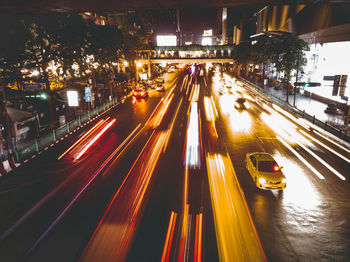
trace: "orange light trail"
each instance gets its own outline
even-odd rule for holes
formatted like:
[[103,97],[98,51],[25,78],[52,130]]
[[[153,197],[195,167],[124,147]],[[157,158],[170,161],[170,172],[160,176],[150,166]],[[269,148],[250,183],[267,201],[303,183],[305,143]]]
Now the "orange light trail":
[[168,228],[165,242],[162,255],[161,262],[168,262],[170,254],[172,242],[175,226],[177,215],[176,213],[172,211],[171,214]]
[[78,140],[68,149],[57,159],[59,160],[72,149],[74,148],[72,147],[76,148],[80,143],[85,138],[96,129],[104,122],[107,120],[101,120],[97,123],[86,133]]
[[178,262],[183,262],[184,260],[185,247],[187,232],[189,211],[189,206],[187,203],[184,211],[182,224],[181,235],[179,250]]
[[201,213],[196,215],[196,226],[195,241],[194,260],[194,262],[201,262],[202,244],[202,220],[203,214]]
[[93,144],[108,130],[116,121],[116,119],[114,119],[110,121],[96,136],[86,145],[85,146],[80,152],[77,156],[76,159],[79,159]]

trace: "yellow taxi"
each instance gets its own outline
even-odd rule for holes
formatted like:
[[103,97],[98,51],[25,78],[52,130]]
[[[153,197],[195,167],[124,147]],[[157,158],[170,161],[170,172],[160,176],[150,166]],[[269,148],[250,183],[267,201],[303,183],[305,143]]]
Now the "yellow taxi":
[[270,154],[263,152],[255,152],[246,154],[245,163],[246,167],[253,179],[257,187],[262,189],[269,190],[283,190],[286,186],[287,181],[284,175],[280,169],[284,168],[279,166]]

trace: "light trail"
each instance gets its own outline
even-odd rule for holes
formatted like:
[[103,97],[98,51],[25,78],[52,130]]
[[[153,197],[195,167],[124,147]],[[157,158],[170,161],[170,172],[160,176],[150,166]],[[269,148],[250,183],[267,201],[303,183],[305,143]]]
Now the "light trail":
[[174,115],[173,119],[170,125],[169,131],[169,135],[166,140],[163,150],[163,152],[164,154],[167,147],[170,137],[170,136],[172,133],[174,126],[175,121],[178,115],[178,113],[183,101],[183,98],[181,97],[180,103],[179,103]]
[[106,121],[108,120],[106,119],[104,120],[102,119],[97,123],[86,133],[79,139],[70,147],[59,157],[58,158],[57,160],[59,160],[70,151],[71,151],[71,149],[75,148],[81,143],[79,142],[83,142],[87,136],[91,133]]
[[114,119],[110,121],[96,136],[86,145],[84,147],[75,158],[75,159],[79,159],[96,141],[113,125],[116,121],[116,119]]
[[158,128],[163,119],[173,98],[175,96],[172,94],[169,99],[165,99],[163,102],[163,104],[159,112],[154,116],[155,118],[155,120],[153,124],[153,128]]
[[336,170],[312,151],[301,143],[298,139],[294,137],[296,141],[296,143],[300,146],[311,155],[315,158],[323,165],[327,168],[337,176],[344,181],[347,179]]
[[103,217],[79,260],[82,261],[124,261],[139,223],[142,216],[142,208],[145,202],[151,179],[154,175],[154,171],[166,140],[168,131],[164,132],[157,132],[153,131],[128,173],[114,195],[107,208]]
[[189,121],[187,129],[186,144],[186,156],[185,160],[186,162],[186,166],[188,166],[191,168],[200,168],[201,164],[200,147],[200,138],[199,121],[198,106],[197,102],[192,102],[190,110]]
[[202,230],[203,225],[203,221],[202,223],[203,218],[203,214],[201,213],[196,215],[196,224],[195,239],[194,258],[194,262],[201,262],[202,258],[202,234],[203,228]]
[[161,262],[168,262],[169,260],[170,253],[172,244],[172,241],[174,233],[177,215],[178,214],[172,211],[171,214],[167,232],[166,237],[166,238],[162,254]]
[[341,145],[340,144],[325,136],[319,132],[315,130],[313,132],[317,134],[323,138],[337,146],[347,152],[350,153],[350,150]]
[[320,179],[325,179],[325,177],[320,173],[308,162],[298,153],[286,142],[280,137],[278,136],[277,135],[277,139],[286,147],[302,162]]
[[248,209],[244,196],[241,190],[231,161],[228,155],[224,156],[219,154],[212,154],[208,153],[206,156],[208,177],[209,187],[213,213],[218,251],[220,261],[267,261]]
[[331,152],[344,160],[349,163],[350,163],[350,160],[348,158],[337,152],[320,141],[312,137],[312,136],[301,130],[299,131],[310,139],[314,141],[322,146]]

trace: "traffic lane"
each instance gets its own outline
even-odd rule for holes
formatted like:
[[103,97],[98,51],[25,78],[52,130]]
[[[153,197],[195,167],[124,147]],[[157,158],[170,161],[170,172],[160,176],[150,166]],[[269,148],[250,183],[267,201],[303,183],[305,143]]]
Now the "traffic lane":
[[[156,176],[153,188],[138,231],[126,261],[162,261],[168,256],[170,260],[174,260],[178,257],[179,253],[178,247],[181,241],[181,232],[177,230],[181,228],[184,212],[184,200],[185,180],[184,153],[184,149],[189,107],[190,103],[184,98],[184,105],[179,104],[180,107],[177,119],[168,122],[174,121],[174,128],[169,143],[162,162],[159,163],[159,170]],[[192,232],[188,233],[189,239],[189,257],[193,257],[195,248],[194,244],[196,219],[202,211],[211,205],[203,206],[203,190],[202,186],[203,180],[203,172],[190,170],[187,178],[188,182],[187,191],[189,208],[188,212],[191,217],[190,222],[193,225]],[[211,218],[213,216],[203,215],[203,224],[208,225],[203,233],[203,238],[212,242],[211,248],[204,248],[203,257],[210,259],[207,261],[217,261],[217,256],[215,236],[213,223],[207,222],[207,217]],[[176,113],[172,117],[176,117]],[[144,241],[148,239],[151,241]]]
[[[151,132],[144,130],[128,143],[127,147],[118,154],[98,175],[95,180],[88,189],[82,193],[66,214],[53,228],[53,229],[26,258],[26,261],[77,261],[81,255],[105,213],[116,192],[121,186],[126,176],[133,165],[143,147],[148,140]],[[123,203],[119,208],[123,208]]]
[[[84,167],[74,172],[65,172],[65,175],[71,174],[69,179],[65,180],[62,185],[66,185],[69,181],[69,185],[68,189],[62,189],[66,191],[70,191],[72,195],[84,182],[95,169],[93,164],[100,164],[113,149],[116,142],[113,138],[113,132],[112,134],[112,140],[106,141],[100,141],[94,149],[87,153],[93,154],[95,156],[90,159],[86,163]],[[54,187],[56,181],[52,181],[49,179],[43,183],[38,183],[34,184],[27,188],[21,188],[11,191],[11,193],[16,195],[17,199],[21,199],[23,203],[19,203],[20,209],[16,209],[16,215],[18,216],[23,215],[21,211],[25,211],[32,205],[38,201],[45,195],[47,188],[47,184],[51,183]],[[68,192],[60,198],[58,202],[62,203],[62,207],[69,200],[71,195]],[[136,108],[141,106],[133,104],[131,109],[135,110],[138,114],[136,118],[138,121],[142,114]],[[55,208],[58,210],[60,205],[56,204],[52,214],[52,218],[55,214]],[[120,131],[126,131],[126,125],[122,125],[122,127],[118,133],[123,133]],[[125,120],[128,124],[131,120],[129,112],[127,120],[126,118]],[[97,154],[96,153],[101,145],[105,145],[101,148],[105,150],[102,150]],[[12,216],[10,221],[8,218],[7,220],[11,222],[18,218]],[[24,195],[22,198],[20,190],[25,189]],[[80,160],[84,163],[87,158],[84,158]],[[28,201],[28,195],[30,196],[32,201]],[[104,155],[104,156],[100,158],[95,155]],[[37,193],[37,199],[32,198]],[[46,224],[42,222],[40,225],[44,226]],[[43,217],[49,218],[51,216],[48,215]],[[143,108],[141,112],[147,112]],[[70,179],[77,177],[73,181]],[[73,189],[73,185],[77,186]],[[16,239],[15,235],[12,239]],[[60,191],[62,186],[59,186]],[[11,246],[10,242],[7,243]],[[56,195],[59,192],[55,192]],[[51,194],[50,197],[54,197]],[[37,227],[31,227],[34,229]],[[35,205],[35,210],[37,207]],[[141,107],[145,107],[144,105]],[[126,115],[125,113],[122,115]],[[31,212],[34,210],[30,210]]]
[[[65,248],[70,251],[71,250],[75,248],[76,251],[77,249],[77,243],[71,243],[71,245],[69,245]],[[133,159],[128,157],[126,161],[127,161],[126,163],[132,163],[134,162],[130,160]],[[48,253],[44,251],[45,249],[46,248],[40,250],[43,250],[40,252],[37,253],[39,254],[43,254]],[[54,244],[52,244],[50,247],[50,251],[51,249],[53,253],[54,251]],[[61,232],[65,232],[68,230],[64,230],[64,227],[61,231],[57,229],[57,230],[54,231]],[[65,252],[68,254],[74,254],[74,252]],[[50,246],[45,243],[43,243],[43,246]],[[69,221],[71,218],[66,218],[64,219]],[[60,235],[58,234],[60,233],[55,233],[56,236]],[[51,237],[49,238],[54,239],[56,238],[51,236]],[[73,219],[74,219],[74,215],[72,218]],[[62,222],[65,224],[68,224],[66,223]],[[51,243],[55,243],[53,242],[55,241],[51,242]],[[39,256],[35,256],[33,257],[37,257]],[[61,256],[58,257],[62,257],[62,254]],[[35,251],[34,254],[36,253]],[[96,217],[95,215],[94,217]],[[88,229],[87,231],[89,231]],[[153,113],[152,114],[153,116]]]
[[[2,192],[2,196],[0,201],[3,212],[1,212],[1,217],[3,233],[13,223],[28,210],[58,187],[69,182],[71,185],[75,181],[79,182],[77,186],[81,185],[86,179],[106,158],[123,139],[142,121],[151,114],[151,110],[159,100],[155,98],[152,106],[141,104],[124,104],[119,107],[118,111],[117,122],[110,131],[104,136],[77,162],[64,159],[57,161],[52,160],[52,157],[59,157],[54,147],[46,153],[38,157],[43,163],[41,167],[35,166],[32,169],[30,163],[27,164],[27,169],[21,169],[22,174],[14,174],[16,177],[15,184],[5,181],[9,184]],[[27,181],[24,182],[20,181],[20,177],[24,177]],[[60,155],[66,149],[61,149]],[[112,112],[111,116],[117,113]],[[109,139],[107,143],[104,139]],[[26,175],[30,177],[28,181]],[[76,177],[74,181],[70,180]]]
[[[281,121],[280,126],[284,122],[288,122],[292,123],[292,129],[296,129],[299,130],[292,135],[295,138],[292,143],[298,144],[302,143],[308,147],[307,151],[314,157],[318,159],[321,157],[323,159],[327,159],[327,161],[332,163],[335,168],[347,166],[350,162],[350,151],[348,146],[346,143],[342,144],[329,138],[323,134],[319,127],[317,127],[305,120],[297,118],[282,108],[265,100],[261,100],[259,93],[247,87],[246,94],[250,94],[248,99],[254,100],[253,97],[259,106],[274,116],[274,118],[278,118],[275,122]],[[348,173],[333,171],[340,179],[345,180]],[[329,169],[333,169],[327,166],[325,162],[324,166]],[[276,123],[271,125],[276,127]]]
[[[237,174],[247,197],[248,203],[268,257],[277,259],[285,257],[284,253],[276,254],[284,250],[289,250],[287,255],[296,258],[304,256],[316,256],[320,253],[315,254],[307,253],[306,247],[313,247],[311,246],[323,243],[318,239],[324,239],[322,233],[319,234],[310,231],[310,226],[320,221],[315,219],[315,215],[324,217],[329,215],[324,212],[322,202],[318,201],[323,190],[319,193],[314,187],[326,188],[325,184],[318,180],[318,178],[298,161],[294,155],[277,140],[274,133],[259,120],[262,124],[254,128],[254,124],[250,126],[249,132],[232,134],[226,142],[229,146],[230,152],[234,167],[238,167]],[[275,195],[271,192],[256,189],[249,174],[244,167],[244,157],[247,152],[253,152],[256,151],[265,151],[279,155],[284,166],[283,159],[290,166],[282,170],[286,173],[290,170],[296,170],[289,175],[291,181],[287,182],[287,187],[281,194],[285,197],[276,200]],[[306,243],[304,236],[292,243],[284,234],[281,234],[282,230],[295,234],[295,226],[283,222],[282,214],[298,214],[299,222],[294,216],[294,221],[298,221],[299,230],[301,234],[309,233],[314,241],[313,244]],[[326,222],[319,232],[329,232],[328,228],[335,224],[330,215]],[[277,245],[283,243],[276,251],[276,247],[265,243],[271,243],[271,234],[277,233]],[[267,225],[271,223],[270,214],[272,218],[276,217],[278,222],[277,227],[273,230]],[[309,207],[304,205],[305,199],[315,200],[319,205]],[[255,214],[256,210],[263,210],[262,214]],[[318,162],[312,162],[312,166],[319,166]],[[333,196],[326,194],[325,199]],[[305,185],[301,191],[300,185]],[[282,204],[290,202],[287,206]],[[348,242],[343,237],[342,241]],[[294,159],[293,163],[288,159]],[[316,237],[313,237],[312,233],[315,233]],[[337,211],[343,210],[344,206]],[[342,248],[344,244],[339,243]],[[258,119],[256,115],[253,119]],[[230,133],[234,133],[231,128]],[[293,179],[295,183],[290,183]],[[335,227],[333,232],[337,232]],[[339,238],[339,236],[335,236],[335,239]],[[260,223],[265,220],[266,223]],[[280,211],[278,207],[282,207]],[[329,251],[328,247],[324,247]],[[288,191],[292,193],[287,194]]]
[[[140,155],[140,161],[145,168],[150,164],[147,164],[151,161],[153,162],[152,167],[157,171],[153,174],[149,174],[150,183],[150,189],[144,189],[148,192],[144,201],[148,202],[154,198],[152,197],[154,188],[153,184],[157,182],[160,175],[158,167],[156,162],[154,162],[154,157],[150,157],[149,156],[149,151],[153,144],[157,141],[163,141],[162,143],[164,147],[173,145],[172,143],[169,136],[173,133],[173,129],[175,118],[172,117],[174,112],[175,116],[176,117],[183,99],[179,97],[179,93],[175,89],[175,94],[174,98],[169,106],[166,105],[167,98],[162,101],[166,103],[158,108],[160,113],[166,110],[165,114],[161,114],[163,118],[158,125],[154,125],[152,119],[150,122],[151,126],[156,127],[156,133],[150,139],[150,145],[144,149],[144,155]],[[160,242],[159,248],[161,248],[162,241],[163,241],[162,237],[155,239],[153,238],[159,230],[159,223],[155,223],[161,216],[154,217],[154,213],[151,211],[153,215],[146,227],[141,227],[141,236],[143,231],[142,228],[146,229],[147,232],[150,228],[154,229],[150,235],[145,236],[148,240],[150,237],[155,240],[151,242],[147,241],[152,245],[152,248],[147,249],[146,255],[144,252],[129,252],[131,257],[137,256],[141,256],[143,261],[147,257],[153,257],[155,258],[161,256],[161,251],[154,249],[154,241],[158,241]],[[119,232],[122,228],[120,226],[119,230],[115,230],[111,229],[112,233],[109,237],[115,238],[115,242],[122,244],[127,248],[131,243],[127,236],[132,237],[128,234],[136,234],[136,239],[141,239],[137,236],[140,236],[140,232],[135,232],[136,228],[131,229],[126,226],[122,231],[128,232],[125,238],[120,236]],[[130,202],[130,198],[135,199],[132,193],[136,188],[128,191],[123,188],[128,186],[129,183],[136,183],[132,180],[135,175],[130,175],[130,180],[126,181],[126,184],[121,190],[120,194],[122,195],[115,200],[117,202],[119,201],[127,203]],[[128,208],[123,207],[124,216],[129,217],[131,214],[128,212],[134,212],[133,215],[136,214],[136,220],[140,219],[143,221],[145,221],[143,217],[145,213],[142,208],[145,204],[141,201],[140,203],[141,207],[139,212],[132,211],[128,210]],[[123,216],[120,212],[116,213],[112,207],[107,215],[112,220],[111,216],[115,218],[119,216],[119,219],[123,219]],[[142,245],[135,244],[132,245],[132,249],[138,249],[145,250],[144,238],[141,237]],[[138,172],[138,180],[142,180],[142,177],[139,176],[145,176],[138,168],[139,163],[135,163],[135,167],[136,171],[131,170],[130,172]],[[167,209],[160,209],[157,203],[156,213],[163,212],[167,213],[169,206],[165,205]],[[112,252],[118,252],[120,259],[126,255],[120,248]],[[101,236],[99,240],[93,240],[93,245],[100,246],[100,242],[104,240]],[[101,259],[101,256],[108,254],[105,247],[104,254],[96,254],[95,258]],[[91,250],[91,246],[87,252],[90,254],[97,252],[96,248],[92,247],[95,252]],[[108,229],[104,231],[103,235],[111,234]],[[91,259],[89,255],[88,256],[84,255],[84,259],[90,260]],[[123,199],[123,194],[127,194],[128,195],[127,199],[129,200]],[[164,142],[163,138],[166,132],[168,137]],[[166,204],[162,198],[159,200],[157,197],[156,201],[160,201],[165,204]],[[161,160],[165,155],[157,155],[157,160],[160,156]],[[154,118],[158,119],[158,111],[154,116]],[[158,227],[155,228],[153,227],[148,227],[150,224]],[[165,217],[164,223],[168,222],[167,221],[168,217]],[[146,213],[149,208],[147,203]],[[176,172],[177,177],[180,175]],[[173,203],[176,205],[177,200]],[[119,205],[113,204],[114,207]],[[153,151],[158,147],[154,147]],[[102,246],[106,247],[106,243]],[[161,237],[163,232],[160,232]],[[154,155],[154,151],[152,154],[152,156]],[[150,195],[151,199],[148,198]],[[162,163],[163,161],[159,162]],[[179,146],[179,144],[176,145]]]

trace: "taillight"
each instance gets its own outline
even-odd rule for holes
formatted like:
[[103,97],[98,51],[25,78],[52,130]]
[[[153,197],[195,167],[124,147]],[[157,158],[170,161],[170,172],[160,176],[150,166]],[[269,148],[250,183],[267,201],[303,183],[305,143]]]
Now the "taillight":
[[279,171],[280,170],[278,166],[279,165],[274,165],[273,168],[274,171]]

